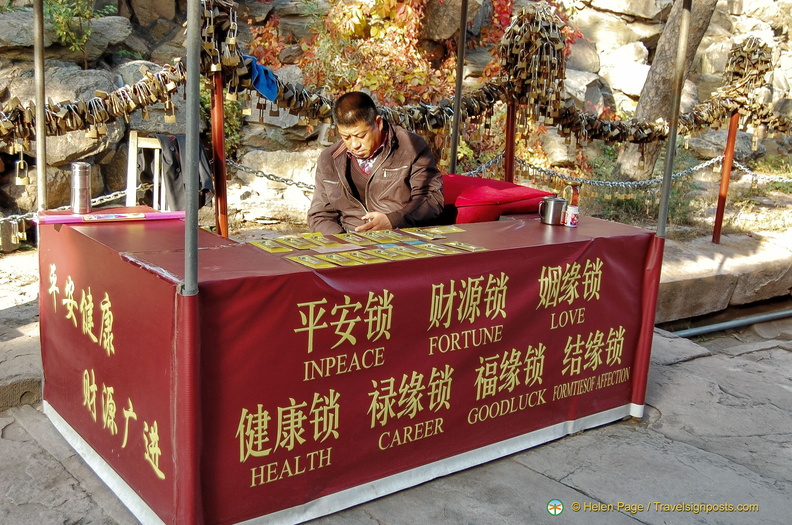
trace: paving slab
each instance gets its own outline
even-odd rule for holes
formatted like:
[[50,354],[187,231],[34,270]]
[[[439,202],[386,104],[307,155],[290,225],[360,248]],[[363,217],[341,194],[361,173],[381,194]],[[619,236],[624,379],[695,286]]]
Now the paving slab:
[[[610,517],[620,513],[646,524],[678,524],[682,523],[715,524],[742,523],[788,524],[789,491],[743,466],[724,457],[685,443],[672,440],[641,425],[618,424],[588,431],[569,439],[563,439],[515,456],[515,460],[540,473],[586,495],[585,499],[576,501],[581,505],[590,502],[604,502],[614,506],[603,513]],[[665,506],[696,504],[733,505],[744,504],[758,505],[758,511],[751,513],[712,512],[674,511]],[[568,523],[588,523],[588,518],[599,513],[579,511]],[[618,507],[620,503],[633,505],[632,510]],[[575,502],[565,502],[569,508]]]
[[[316,525],[341,525],[345,524],[398,525],[435,524],[446,525],[469,524],[505,524],[556,523],[582,523],[594,525],[635,525],[636,521],[627,515],[616,513],[590,513],[577,516],[570,508],[572,502],[593,501],[586,494],[523,465],[515,456],[496,461],[401,492],[334,515],[312,521]],[[557,498],[567,507],[560,517],[548,515],[547,503]]]
[[672,440],[710,451],[760,474],[792,495],[792,408],[789,403],[792,386],[792,352],[776,349],[739,356],[716,355],[669,366],[651,366],[646,400],[662,414],[648,428]]
[[[0,472],[0,523],[11,524],[62,524],[71,523],[116,524],[123,525],[137,523],[133,520],[118,520],[123,512],[113,515],[106,510],[110,505],[106,503],[115,498],[65,442],[42,414],[29,405],[0,412],[0,457],[2,461]],[[41,442],[50,442],[67,454],[52,454]],[[115,509],[126,511],[117,501]]]
[[682,362],[701,357],[711,355],[710,351],[703,347],[687,339],[679,337],[669,332],[656,328],[654,333],[651,358],[653,363],[667,365]]

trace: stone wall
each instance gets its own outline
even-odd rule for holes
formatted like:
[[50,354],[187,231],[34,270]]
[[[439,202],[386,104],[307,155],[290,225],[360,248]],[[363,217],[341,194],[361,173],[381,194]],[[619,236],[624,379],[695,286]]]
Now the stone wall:
[[[45,31],[46,96],[56,101],[90,98],[95,90],[109,91],[141,79],[140,66],[153,68],[184,54],[185,1],[165,2],[150,0],[105,0],[99,4],[118,5],[118,16],[102,17],[93,22],[93,35],[87,47],[88,70],[82,70],[83,55],[59,45],[51,27]],[[672,0],[585,0],[571,16],[570,23],[584,35],[572,45],[567,60],[566,90],[579,107],[595,112],[618,111],[628,114],[634,109]],[[773,100],[778,111],[792,114],[789,96],[792,61],[789,45],[792,0],[722,0],[697,55],[693,72],[684,89],[683,111],[707,97],[721,82],[719,75],[732,44],[752,35],[760,38],[774,50]],[[93,193],[97,195],[123,189],[126,167],[126,139],[129,128],[151,133],[184,133],[184,118],[177,124],[165,124],[161,107],[155,107],[148,121],[136,112],[127,123],[119,119],[100,140],[87,139],[81,131],[47,139],[49,208],[69,203],[69,163],[84,159],[94,164]],[[240,162],[249,168],[312,184],[317,154],[325,144],[325,130],[309,128],[287,112],[265,116],[261,122],[255,108],[244,128]],[[229,173],[229,214],[232,219],[298,222],[303,220],[311,194],[230,168]],[[0,96],[4,103],[15,96],[24,104],[33,98],[32,32],[33,18],[30,1],[16,0],[17,10],[0,13]],[[330,7],[324,0],[311,5],[295,0],[278,0],[268,3],[240,1],[240,42],[250,41],[250,26],[263,25],[273,16],[280,17],[279,31],[299,36],[308,33],[312,13],[325,13]],[[424,21],[423,48],[437,50],[439,41],[448,38],[459,24],[459,0],[430,0]],[[0,152],[0,209],[4,214],[35,209],[36,186],[13,186],[15,157]],[[723,150],[724,132],[710,131],[689,142],[701,158],[710,158]],[[489,0],[475,0],[469,3],[469,30],[474,34],[490,22],[493,10]],[[491,56],[486,48],[468,52],[465,71],[467,86],[474,86]],[[553,163],[562,167],[576,155],[552,132],[542,139]],[[291,82],[302,82],[302,73],[294,63],[300,46],[290,46],[280,58],[288,64],[276,74]],[[789,143],[783,138],[765,140],[762,147],[769,152],[788,153]],[[748,147],[738,149],[738,161],[757,154]],[[35,165],[35,144],[25,154],[30,166]],[[515,10],[526,4],[529,0],[515,0]],[[175,96],[178,116],[183,97]],[[750,137],[742,135],[740,144],[750,144]]]

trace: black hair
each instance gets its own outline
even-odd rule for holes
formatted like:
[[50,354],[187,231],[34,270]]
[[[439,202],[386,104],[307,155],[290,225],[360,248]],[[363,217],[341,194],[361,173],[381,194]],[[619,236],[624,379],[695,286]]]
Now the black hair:
[[358,91],[347,93],[339,97],[335,102],[333,110],[333,116],[336,125],[347,126],[351,126],[360,122],[364,122],[372,127],[375,124],[378,111],[373,99],[367,94],[363,92]]

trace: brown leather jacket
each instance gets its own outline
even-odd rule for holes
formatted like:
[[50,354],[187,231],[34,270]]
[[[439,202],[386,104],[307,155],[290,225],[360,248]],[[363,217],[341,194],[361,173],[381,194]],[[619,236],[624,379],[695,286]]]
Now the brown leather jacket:
[[322,152],[318,161],[313,199],[308,212],[308,225],[312,231],[330,234],[354,230],[356,226],[363,224],[361,217],[368,211],[378,211],[386,214],[394,228],[414,226],[430,223],[440,215],[443,209],[442,178],[428,145],[423,138],[399,126],[388,124],[392,128],[391,139],[378,159],[367,184],[367,195],[365,204],[354,197],[346,175],[351,161],[343,142],[339,141]]

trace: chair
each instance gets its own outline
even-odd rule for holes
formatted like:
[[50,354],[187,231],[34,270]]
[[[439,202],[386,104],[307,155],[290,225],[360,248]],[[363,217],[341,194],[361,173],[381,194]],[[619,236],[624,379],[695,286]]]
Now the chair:
[[162,149],[160,140],[155,137],[140,136],[137,130],[130,130],[129,138],[127,178],[126,197],[126,206],[130,207],[138,205],[137,187],[140,176],[138,169],[138,153],[141,148],[152,150],[153,156],[152,170],[153,180],[153,194],[151,207],[158,210],[169,211],[166,196],[166,189],[162,174]]

